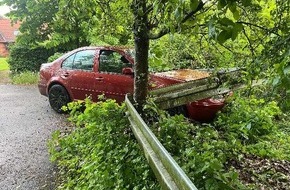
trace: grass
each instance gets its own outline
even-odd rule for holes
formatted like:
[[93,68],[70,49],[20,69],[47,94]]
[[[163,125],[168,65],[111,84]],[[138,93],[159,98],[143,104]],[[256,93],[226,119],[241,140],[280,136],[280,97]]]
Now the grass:
[[9,70],[9,66],[7,62],[7,59],[5,58],[0,58],[0,71],[7,70]]
[[12,83],[15,84],[26,84],[24,85],[33,84],[37,84],[39,77],[38,73],[28,71],[18,74],[16,74],[12,76]]
[[[33,84],[37,84],[38,80],[38,73],[26,71],[26,72],[21,73],[10,76],[11,79],[13,84],[22,84],[26,85]],[[7,83],[10,81],[9,76],[9,65],[6,58],[0,58],[0,83]]]

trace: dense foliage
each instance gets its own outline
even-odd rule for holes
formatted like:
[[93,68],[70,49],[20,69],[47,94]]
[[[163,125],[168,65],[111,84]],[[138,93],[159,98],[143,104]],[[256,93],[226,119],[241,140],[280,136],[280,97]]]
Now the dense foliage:
[[[290,155],[288,149],[290,145],[289,131],[285,131],[286,124],[280,110],[275,102],[268,103],[253,96],[246,101],[237,94],[219,115],[216,121],[210,124],[189,123],[182,115],[170,116],[165,112],[149,104],[146,108],[147,118],[156,118],[150,121],[151,128],[161,142],[193,181],[199,189],[255,189],[264,187],[268,184],[267,179],[251,180],[251,176],[243,178],[244,172],[255,172],[254,168],[247,168],[240,170],[239,164],[241,160],[249,159],[249,155],[255,156],[260,159],[282,159],[290,161]],[[128,125],[128,120],[124,117],[125,113],[124,105],[119,105],[110,100],[93,104],[87,99],[84,112],[80,112],[84,107],[79,103],[72,103],[68,107],[71,111],[71,119],[78,127],[70,134],[64,135],[60,132],[56,132],[50,146],[52,158],[58,165],[62,174],[60,188],[75,188],[90,189],[97,187],[101,189],[152,189],[158,188],[153,174],[150,170]],[[275,171],[275,173],[267,173],[268,178],[275,180],[279,183],[285,182],[283,171]],[[269,166],[268,170],[273,171],[273,166]],[[277,178],[278,173],[281,177]]]
[[69,104],[68,109],[71,109],[71,120],[77,124],[76,129],[70,134],[65,136],[61,133],[57,132],[53,135],[53,139],[50,143],[50,151],[52,156],[52,160],[57,162],[61,176],[61,180],[60,189],[160,189],[160,188],[143,155],[141,150],[130,129],[128,121],[125,115],[125,109],[124,105],[119,105],[111,100],[94,104],[87,100],[85,104],[86,108],[84,113],[77,111],[84,105],[76,102]]
[[10,56],[8,60],[8,62],[10,66],[10,70],[14,73],[18,73],[26,71],[31,71],[38,72],[41,64],[47,62],[48,57],[50,57],[52,53],[52,51],[50,51],[43,47],[33,47],[21,45],[14,45],[10,50]]

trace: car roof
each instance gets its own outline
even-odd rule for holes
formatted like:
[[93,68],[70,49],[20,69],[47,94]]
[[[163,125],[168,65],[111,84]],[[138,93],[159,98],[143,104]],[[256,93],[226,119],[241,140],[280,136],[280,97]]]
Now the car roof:
[[124,50],[133,49],[133,47],[125,46],[84,46],[86,47],[82,47],[72,50],[73,51],[77,51],[81,50],[94,49],[98,50],[99,49],[115,50],[119,51],[117,50]]

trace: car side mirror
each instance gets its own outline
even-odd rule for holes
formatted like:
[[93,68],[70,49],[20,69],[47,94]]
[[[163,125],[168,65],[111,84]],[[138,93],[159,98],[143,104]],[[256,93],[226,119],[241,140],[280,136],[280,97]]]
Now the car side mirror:
[[127,75],[134,75],[134,72],[132,68],[128,67],[122,69],[122,74]]

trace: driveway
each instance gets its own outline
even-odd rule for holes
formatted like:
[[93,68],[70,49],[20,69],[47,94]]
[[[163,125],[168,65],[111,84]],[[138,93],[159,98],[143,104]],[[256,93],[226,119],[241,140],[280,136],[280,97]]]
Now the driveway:
[[65,117],[62,115],[57,114],[51,110],[47,98],[40,95],[36,86],[19,86],[7,84],[0,84],[0,190],[23,189],[23,190],[50,189],[54,189],[55,174],[53,165],[50,163],[49,158],[47,144],[48,139],[50,139],[52,132],[64,125]]

